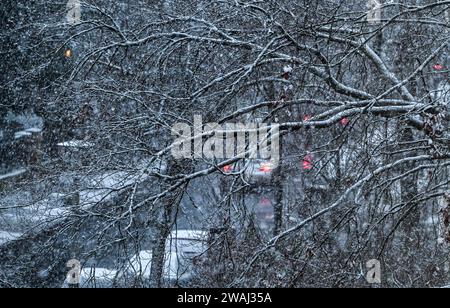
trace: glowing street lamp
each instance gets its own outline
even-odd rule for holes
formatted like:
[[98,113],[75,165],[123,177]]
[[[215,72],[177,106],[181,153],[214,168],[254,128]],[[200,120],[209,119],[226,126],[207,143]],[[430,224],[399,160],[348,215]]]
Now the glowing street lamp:
[[67,49],[64,53],[65,58],[69,58],[68,59],[73,57],[73,53],[72,49],[68,48],[70,49]]

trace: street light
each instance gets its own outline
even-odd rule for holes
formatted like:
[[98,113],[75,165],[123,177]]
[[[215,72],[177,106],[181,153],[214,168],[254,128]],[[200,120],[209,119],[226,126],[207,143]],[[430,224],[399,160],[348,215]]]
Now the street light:
[[68,59],[73,57],[73,53],[72,49],[68,48],[69,49],[65,50],[64,54],[65,58],[69,58]]

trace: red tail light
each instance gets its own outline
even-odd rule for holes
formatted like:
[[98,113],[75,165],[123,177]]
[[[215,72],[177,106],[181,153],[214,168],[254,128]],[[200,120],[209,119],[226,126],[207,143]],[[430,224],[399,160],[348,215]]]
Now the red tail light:
[[262,163],[260,166],[259,170],[260,172],[269,173],[273,171],[273,165],[270,163]]
[[351,121],[347,118],[343,118],[344,119],[341,119],[340,123],[342,124],[340,125],[347,126],[350,122]]
[[439,64],[435,64],[434,67],[434,68],[436,71],[440,71],[444,69],[444,66],[438,63]]
[[313,156],[312,154],[307,154],[303,160],[302,167],[303,165],[303,170],[312,170],[313,168]]
[[224,173],[230,173],[234,171],[234,169],[232,165],[227,165],[223,167],[222,170]]
[[312,116],[310,115],[306,115],[303,117],[303,121],[306,122],[310,121],[312,118]]

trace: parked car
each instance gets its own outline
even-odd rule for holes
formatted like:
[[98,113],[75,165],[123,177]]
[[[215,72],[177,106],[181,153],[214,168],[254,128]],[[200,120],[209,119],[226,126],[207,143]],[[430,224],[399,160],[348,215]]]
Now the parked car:
[[[172,232],[166,244],[165,261],[163,273],[164,281],[171,286],[178,285],[182,285],[190,280],[194,272],[194,265],[206,254],[208,247],[207,243],[209,235],[209,232],[198,230],[177,230]],[[138,281],[144,283],[148,282],[150,278],[153,255],[151,250],[143,250],[131,258],[121,270],[113,270],[102,268],[86,268],[81,271],[80,280],[80,288],[110,288],[116,286],[125,286],[136,285]],[[64,287],[69,286],[66,280]]]
[[242,168],[245,168],[244,174],[247,180],[248,181],[253,184],[264,183],[269,183],[272,179],[273,174],[276,169],[277,168],[273,162],[265,160],[251,160],[250,162],[246,162],[243,166],[233,165],[228,165],[223,167],[222,170],[225,174],[236,173],[242,170]]
[[[207,231],[193,230],[178,230],[172,232],[166,245],[166,250],[164,270],[163,274],[164,280],[171,285],[185,283],[192,277],[194,265],[206,254],[208,247],[207,242],[209,235]],[[138,276],[144,281],[149,279],[150,275],[153,256],[151,251],[142,251],[131,259],[126,271],[127,276]]]

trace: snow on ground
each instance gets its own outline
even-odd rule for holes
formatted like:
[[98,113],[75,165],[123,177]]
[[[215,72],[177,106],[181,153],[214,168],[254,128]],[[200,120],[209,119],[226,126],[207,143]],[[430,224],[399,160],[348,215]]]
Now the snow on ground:
[[[83,288],[88,288],[92,287],[99,288],[111,288],[115,280],[119,274],[119,272],[115,270],[111,270],[103,268],[85,268],[81,270],[80,279],[80,286]],[[63,288],[69,288],[69,281],[67,277],[63,285]]]
[[68,216],[71,212],[67,209],[61,208],[43,208],[33,209],[33,207],[30,207],[28,217],[29,221],[35,222],[39,222],[50,221],[60,218]]
[[2,245],[10,241],[17,240],[15,239],[21,238],[19,237],[23,235],[21,233],[17,233],[5,231],[0,231],[0,245]]
[[[66,205],[65,199],[76,191],[68,193],[53,193],[38,201],[34,200],[33,195],[30,191],[21,191],[0,196],[0,230],[9,230],[7,231],[0,231],[0,245],[16,239],[22,234],[30,231],[54,224],[68,217],[72,214],[72,207],[77,204]],[[112,200],[118,196],[123,189],[135,183],[141,183],[149,178],[148,172],[160,172],[166,167],[160,163],[150,164],[143,162],[142,167],[138,172],[109,172],[87,177],[82,179],[83,187],[79,193],[79,209],[88,209],[101,202],[106,202]],[[28,170],[20,169],[7,174],[0,176],[0,180],[6,179],[23,174]]]

